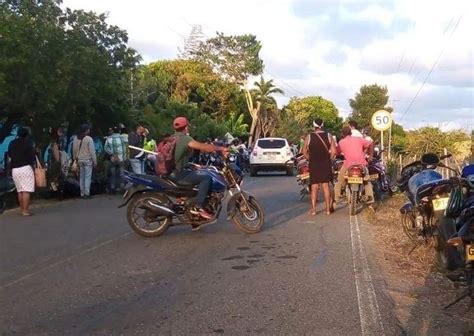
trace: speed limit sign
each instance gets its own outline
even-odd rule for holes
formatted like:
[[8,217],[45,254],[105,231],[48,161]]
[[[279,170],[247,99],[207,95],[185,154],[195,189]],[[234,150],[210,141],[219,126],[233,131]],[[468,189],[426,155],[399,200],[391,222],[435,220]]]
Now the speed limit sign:
[[392,118],[391,113],[385,110],[378,110],[372,115],[371,122],[373,128],[379,131],[383,131],[388,129],[391,127],[393,119]]

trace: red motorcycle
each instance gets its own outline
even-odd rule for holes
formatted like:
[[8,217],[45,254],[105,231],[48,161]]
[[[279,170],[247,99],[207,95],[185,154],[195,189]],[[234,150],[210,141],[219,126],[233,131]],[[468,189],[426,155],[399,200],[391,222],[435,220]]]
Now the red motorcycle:
[[347,172],[345,178],[347,183],[346,186],[346,193],[349,205],[350,215],[355,215],[357,210],[360,203],[364,203],[370,201],[368,197],[365,192],[367,183],[371,183],[369,182],[370,176],[367,168],[362,165],[356,164],[348,167]]

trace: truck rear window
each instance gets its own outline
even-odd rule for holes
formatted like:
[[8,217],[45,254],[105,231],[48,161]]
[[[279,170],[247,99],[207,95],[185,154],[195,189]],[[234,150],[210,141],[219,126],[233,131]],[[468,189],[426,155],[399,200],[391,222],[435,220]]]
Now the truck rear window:
[[285,147],[286,143],[286,141],[281,139],[276,139],[272,140],[270,139],[267,139],[263,140],[258,140],[257,146],[264,149],[277,149]]

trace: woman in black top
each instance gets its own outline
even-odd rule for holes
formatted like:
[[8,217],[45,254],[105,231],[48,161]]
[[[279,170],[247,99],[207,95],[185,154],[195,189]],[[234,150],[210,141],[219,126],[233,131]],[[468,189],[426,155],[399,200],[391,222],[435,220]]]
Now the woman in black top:
[[35,178],[33,168],[35,161],[34,147],[30,139],[28,130],[20,127],[17,133],[17,138],[10,143],[7,154],[10,158],[10,166],[12,171],[12,175],[18,194],[18,198],[20,205],[22,216],[30,216],[31,214],[29,210],[30,198],[30,193],[34,192],[35,188]]
[[332,198],[329,183],[333,179],[332,164],[332,160],[336,153],[336,148],[335,143],[331,135],[323,130],[323,121],[318,118],[313,121],[314,132],[310,133],[306,138],[303,149],[303,153],[309,162],[311,190],[311,199],[312,207],[310,211],[310,215],[316,215],[316,209],[319,187],[323,189],[326,210],[325,211],[328,216],[334,211]]

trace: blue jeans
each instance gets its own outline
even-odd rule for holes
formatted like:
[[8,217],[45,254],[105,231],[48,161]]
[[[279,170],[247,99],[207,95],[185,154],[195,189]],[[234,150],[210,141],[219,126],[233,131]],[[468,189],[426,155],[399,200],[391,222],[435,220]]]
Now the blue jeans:
[[93,164],[92,160],[78,160],[78,162],[80,169],[80,182],[81,196],[89,196],[90,194],[90,190],[91,180],[92,176]]
[[134,159],[129,159],[132,171],[136,174],[144,174],[145,167],[144,160]]
[[109,186],[109,191],[113,192],[118,191],[121,189],[121,176],[123,172],[124,168],[124,163],[122,162],[112,162],[110,163],[109,172],[109,178],[108,182]]

